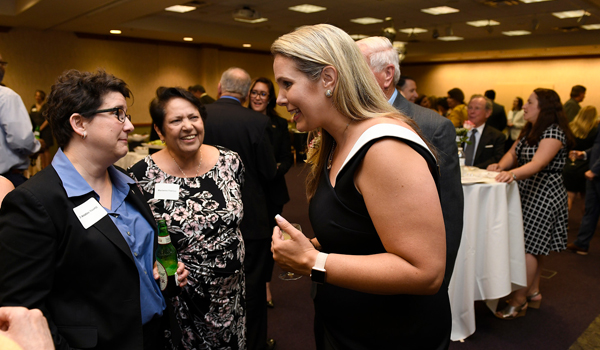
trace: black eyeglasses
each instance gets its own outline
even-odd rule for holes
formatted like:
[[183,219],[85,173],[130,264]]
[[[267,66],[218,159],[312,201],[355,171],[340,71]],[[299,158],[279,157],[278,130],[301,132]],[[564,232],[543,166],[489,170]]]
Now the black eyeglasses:
[[131,122],[131,115],[127,114],[126,114],[124,109],[119,107],[114,108],[98,110],[93,111],[82,114],[82,115],[87,116],[91,116],[99,113],[110,112],[114,112],[113,116],[117,118],[121,123],[125,123],[125,118],[129,119]]
[[252,96],[255,96],[259,95],[264,98],[268,96],[268,93],[266,92],[261,92],[254,90],[252,90],[251,93]]

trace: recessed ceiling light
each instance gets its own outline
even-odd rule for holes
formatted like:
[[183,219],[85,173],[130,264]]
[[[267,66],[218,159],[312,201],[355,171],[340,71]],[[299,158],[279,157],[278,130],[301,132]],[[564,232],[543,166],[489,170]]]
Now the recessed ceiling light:
[[299,5],[287,8],[290,10],[298,12],[307,13],[313,13],[323,11],[328,9],[325,7],[318,6],[309,4],[302,4],[304,5]]
[[249,44],[243,44],[243,47],[248,48],[249,48],[253,45]]
[[110,30],[110,33],[113,34],[120,34],[122,33],[121,30]]
[[191,37],[184,37],[183,40],[186,41],[193,41],[193,38]]
[[266,18],[262,17],[264,18],[253,19],[235,18],[233,19],[240,22],[255,24],[253,23],[259,23],[263,22],[268,21],[268,18]]
[[381,19],[369,17],[364,17],[362,18],[357,18],[349,20],[351,21],[351,22],[365,25],[378,23],[382,23],[384,21]]
[[173,5],[175,6],[171,6],[164,9],[167,11],[168,11],[180,13],[184,13],[192,11],[196,9],[197,8],[192,6],[178,5]]
[[531,33],[531,32],[524,30],[515,30],[511,31],[503,31],[502,34],[504,35],[511,36],[515,36],[530,35]]
[[520,0],[521,2],[526,3],[535,3],[540,2],[551,1],[553,0]]
[[443,37],[439,37],[438,40],[445,41],[457,41],[464,40],[464,38],[463,37],[453,36],[441,36]]
[[459,10],[451,7],[445,6],[439,6],[441,7],[436,7],[424,9],[421,9],[421,11],[432,15],[439,15],[452,13],[459,12]]
[[401,29],[398,31],[409,34],[413,33],[415,34],[424,33],[428,31],[427,29],[421,28],[403,28],[405,29]]
[[354,34],[350,35],[350,37],[355,40],[358,40],[363,39],[369,37],[368,35],[360,34]]
[[581,27],[587,30],[596,30],[600,29],[600,24],[590,24],[588,25],[582,25]]
[[500,23],[496,21],[492,20],[477,20],[479,21],[475,21],[467,22],[467,24],[472,26],[477,27],[492,26],[499,25]]
[[556,17],[561,18],[559,19],[574,18],[586,16],[588,16],[592,15],[588,12],[584,10],[575,10],[573,11],[553,12],[552,14]]

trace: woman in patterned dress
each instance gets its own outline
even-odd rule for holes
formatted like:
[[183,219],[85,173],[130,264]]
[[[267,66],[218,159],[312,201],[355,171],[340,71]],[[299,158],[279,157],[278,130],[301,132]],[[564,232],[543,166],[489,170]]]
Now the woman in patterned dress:
[[574,138],[570,130],[558,95],[553,90],[538,88],[532,93],[523,107],[526,124],[519,136],[519,141],[515,143],[499,162],[489,166],[487,170],[500,171],[495,181],[509,183],[517,180],[521,197],[526,253],[527,287],[514,291],[506,308],[497,312],[496,316],[502,319],[510,319],[525,315],[527,307],[538,308],[542,297],[539,291],[540,274],[542,267],[543,256],[548,255],[550,251],[561,251],[566,249],[568,219],[567,196],[562,177],[562,171],[566,161],[567,149],[574,144]]
[[150,111],[156,130],[166,147],[132,166],[129,170],[139,183],[156,219],[166,219],[173,244],[177,248],[179,259],[185,263],[189,270],[188,284],[180,295],[171,299],[182,334],[181,345],[177,339],[171,339],[171,347],[185,349],[245,349],[245,285],[243,269],[244,245],[239,227],[243,214],[241,195],[244,169],[238,154],[222,147],[203,144],[205,110],[200,101],[188,92],[180,88],[166,88],[157,90],[157,97],[151,102]]

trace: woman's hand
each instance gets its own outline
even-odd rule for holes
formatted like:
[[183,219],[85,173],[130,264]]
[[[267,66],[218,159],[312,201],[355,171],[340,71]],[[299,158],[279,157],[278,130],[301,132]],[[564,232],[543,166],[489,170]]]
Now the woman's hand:
[[[498,182],[510,183],[514,180],[513,175],[511,172],[506,171],[502,171],[496,176],[495,180]],[[490,170],[489,168],[488,166],[488,170]]]
[[569,158],[574,161],[576,159],[583,159],[585,155],[585,152],[583,151],[572,150],[569,154]]
[[[283,270],[296,273],[303,275],[310,275],[312,267],[314,266],[318,252],[310,241],[303,233],[292,226],[289,222],[279,215],[276,215],[276,221],[278,225],[274,228],[272,238],[272,246],[273,258]],[[285,240],[281,231],[285,231],[291,238]]]
[[187,285],[187,278],[190,272],[186,269],[184,264],[180,261],[178,263],[177,273],[179,285],[179,287],[183,287]]
[[[180,261],[178,263],[177,273],[179,285],[179,287],[183,287],[188,284],[187,283],[187,278],[190,272],[186,269],[184,264]],[[157,263],[155,260],[153,270],[153,276],[155,280],[159,280],[160,276],[158,272]]]
[[494,164],[490,164],[487,168],[488,171],[498,171],[496,172],[502,171],[502,169],[499,164],[500,163],[492,163]]
[[596,175],[597,174],[594,174],[591,170],[587,170],[589,171],[586,171],[584,175],[587,180],[593,181]]

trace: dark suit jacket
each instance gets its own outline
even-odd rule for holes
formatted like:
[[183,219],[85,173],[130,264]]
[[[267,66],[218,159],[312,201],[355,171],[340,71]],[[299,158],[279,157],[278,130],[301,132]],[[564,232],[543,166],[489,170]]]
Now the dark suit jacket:
[[208,95],[205,95],[201,97],[200,100],[204,105],[210,104],[215,102],[215,99]]
[[482,169],[486,169],[491,164],[499,162],[504,154],[504,145],[507,137],[501,132],[486,123],[477,147],[474,160],[473,165]]
[[489,118],[487,119],[486,124],[497,129],[498,131],[502,131],[506,128],[507,124],[507,118],[504,106],[498,104],[494,102],[492,112]]
[[239,101],[228,98],[221,98],[205,107],[208,115],[205,124],[205,134],[204,143],[212,145],[219,145],[234,151],[240,155],[245,168],[245,177],[242,192],[242,198],[244,209],[244,215],[240,227],[244,239],[265,239],[271,237],[273,228],[270,227],[267,206],[266,187],[268,182],[275,177],[277,169],[274,153],[270,140],[270,119],[262,114],[241,106]]
[[591,148],[585,150],[589,161],[589,168],[593,173],[597,175],[594,179],[595,181],[599,179],[598,175],[600,175],[600,132],[598,132],[594,142]]
[[464,202],[458,158],[458,149],[456,143],[456,132],[453,124],[450,120],[439,115],[432,110],[422,107],[410,102],[398,93],[393,105],[398,110],[415,121],[421,130],[424,137],[435,147],[438,154],[438,162],[440,166],[440,199],[446,231],[446,268],[444,282],[447,287],[452,274],[462,235]]
[[268,196],[269,200],[276,206],[281,206],[289,201],[290,199],[285,179],[285,175],[289,170],[293,164],[293,156],[291,152],[291,140],[288,128],[288,123],[286,119],[276,116],[270,116],[270,123],[272,139],[272,144],[275,154],[275,158],[278,165],[276,176],[269,184],[267,188]]
[[[73,212],[73,208],[92,198],[92,193],[69,199],[54,168],[49,166],[7,195],[2,204],[0,215],[0,306],[16,305],[41,309],[47,319],[57,349],[81,348],[90,349],[143,349],[143,337],[141,316],[139,275],[130,248],[108,215],[86,230]],[[126,200],[136,206],[145,219],[156,229],[156,225],[150,209],[137,187],[133,184]]]

